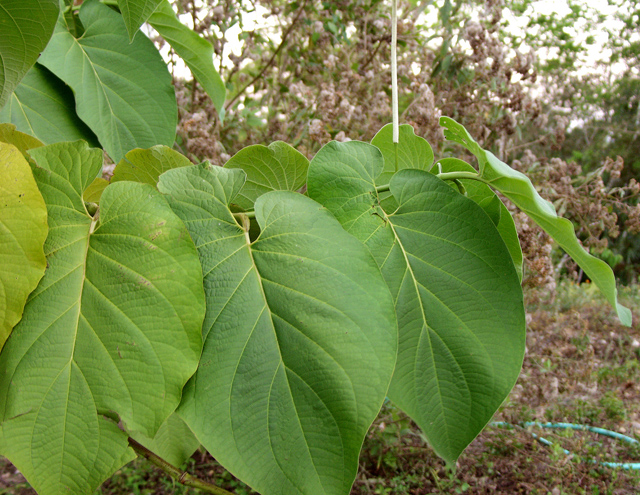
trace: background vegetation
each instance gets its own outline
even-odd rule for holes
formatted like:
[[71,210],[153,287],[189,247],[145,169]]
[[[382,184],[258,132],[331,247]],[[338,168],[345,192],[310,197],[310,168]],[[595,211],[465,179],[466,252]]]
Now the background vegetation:
[[[548,2],[526,0],[517,2],[452,0],[426,1],[401,2],[399,71],[401,118],[431,143],[437,155],[447,151],[438,119],[442,114],[456,119],[498,157],[527,173],[548,199],[578,227],[581,240],[607,261],[626,284],[636,281],[640,272],[639,152],[639,10],[636,2],[623,0]],[[389,57],[390,32],[389,7],[384,1],[210,2],[179,0],[175,6],[194,29],[212,42],[228,92],[224,122],[219,119],[212,104],[197,84],[174,75],[180,109],[179,147],[195,161],[205,158],[221,165],[244,145],[284,140],[310,155],[331,139],[371,139],[376,131],[391,119]],[[557,270],[580,281],[583,277],[564,256],[550,257],[550,240],[518,215],[530,270],[527,285],[552,287]],[[263,20],[256,26],[246,20],[256,17]]]

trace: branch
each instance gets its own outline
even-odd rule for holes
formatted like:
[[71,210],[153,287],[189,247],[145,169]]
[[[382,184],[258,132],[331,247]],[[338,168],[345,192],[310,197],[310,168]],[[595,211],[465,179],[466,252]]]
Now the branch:
[[371,50],[369,56],[361,66],[359,69],[359,72],[362,73],[373,60],[375,57],[381,46],[383,41],[390,41],[391,37],[387,35],[386,36],[382,36],[376,40],[377,42],[376,48],[372,52]]
[[280,43],[270,59],[260,72],[235,95],[225,106],[225,111],[228,111],[232,105],[236,102],[241,95],[260,78],[273,63],[277,55],[284,46],[289,35],[293,29],[307,4],[308,0],[304,0],[304,2],[298,11],[290,26],[284,34]]
[[137,454],[145,458],[171,476],[175,480],[181,484],[190,487],[202,490],[207,493],[218,495],[234,495],[233,493],[225,490],[212,484],[195,477],[177,468],[133,439],[129,437],[128,441],[130,445]]

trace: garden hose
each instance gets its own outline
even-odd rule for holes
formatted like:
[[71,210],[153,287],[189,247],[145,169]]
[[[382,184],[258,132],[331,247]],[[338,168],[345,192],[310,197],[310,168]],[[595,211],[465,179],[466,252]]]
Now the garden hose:
[[[491,426],[511,428],[517,427],[526,428],[534,426],[536,427],[550,429],[569,429],[581,431],[587,431],[605,436],[631,444],[636,444],[640,443],[639,441],[631,437],[612,431],[597,427],[579,424],[567,423],[562,422],[558,423],[523,422],[519,424],[515,425],[505,422],[497,421],[490,423]],[[590,462],[607,467],[628,470],[640,470],[640,462],[627,463],[590,460]],[[533,438],[544,445],[549,446],[554,446],[552,442],[530,431]],[[571,455],[570,450],[562,449],[566,455]]]

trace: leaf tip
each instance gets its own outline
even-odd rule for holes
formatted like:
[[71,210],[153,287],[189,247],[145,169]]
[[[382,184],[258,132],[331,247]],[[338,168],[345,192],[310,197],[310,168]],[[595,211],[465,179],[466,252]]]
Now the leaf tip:
[[456,124],[457,122],[449,117],[443,116],[441,116],[439,120],[439,124],[443,127],[449,128],[448,127],[452,124]]

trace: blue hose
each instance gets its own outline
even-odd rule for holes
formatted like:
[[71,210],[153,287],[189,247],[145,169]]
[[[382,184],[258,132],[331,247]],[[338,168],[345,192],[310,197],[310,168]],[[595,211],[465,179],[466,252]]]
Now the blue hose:
[[[601,428],[578,424],[568,423],[561,422],[561,423],[524,422],[517,425],[513,425],[509,423],[500,421],[489,423],[493,426],[512,428],[516,426],[524,428],[533,426],[541,428],[552,429],[569,429],[583,431],[587,431],[623,441],[630,444],[639,444],[638,440],[628,436],[612,431]],[[628,470],[640,470],[640,462],[632,463],[608,462],[599,462],[592,459],[590,462],[598,464],[607,467]],[[552,442],[530,431],[532,437],[544,445],[549,446],[553,446]],[[571,452],[565,449],[562,449],[566,455],[571,455]]]

